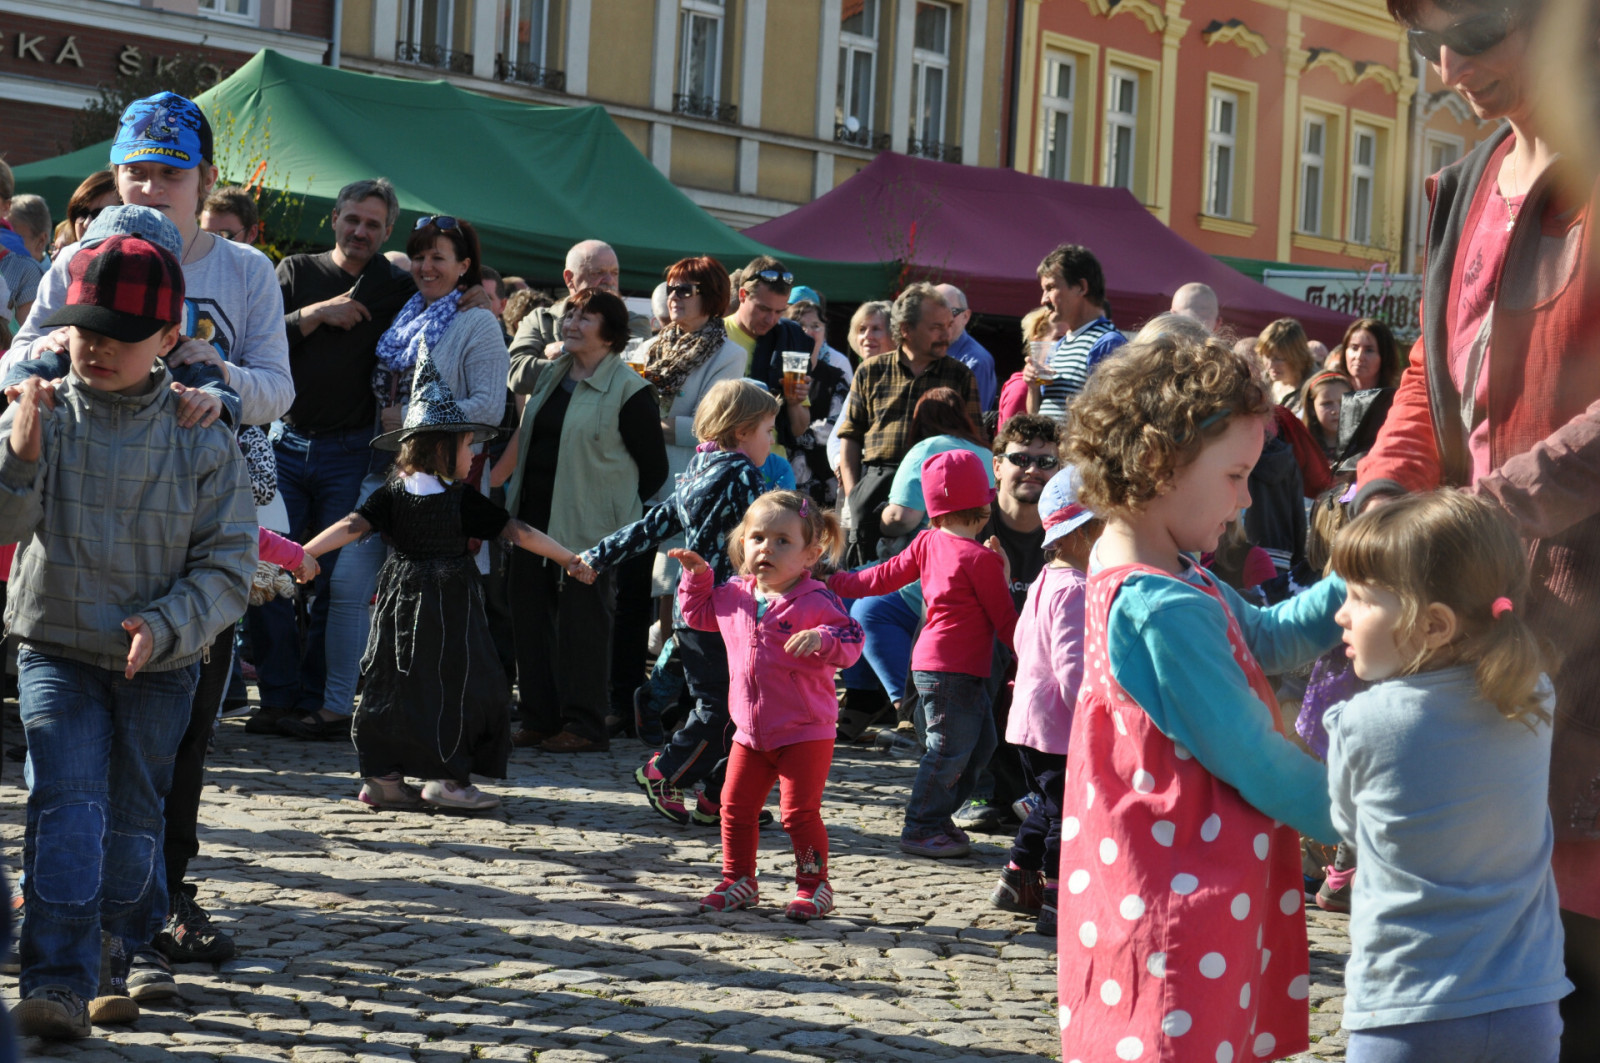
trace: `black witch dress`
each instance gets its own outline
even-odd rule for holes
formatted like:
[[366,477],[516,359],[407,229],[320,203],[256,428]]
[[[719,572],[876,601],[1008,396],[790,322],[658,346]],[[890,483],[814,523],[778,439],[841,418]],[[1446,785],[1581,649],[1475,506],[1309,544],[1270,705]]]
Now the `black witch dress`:
[[420,495],[407,492],[398,477],[374,491],[357,510],[395,549],[380,571],[369,641],[361,665],[366,686],[352,722],[352,734],[363,776],[375,777],[394,772],[422,779],[449,779],[466,786],[469,773],[504,779],[511,746],[507,680],[495,650],[484,607],[482,583],[467,540],[497,538],[510,518],[506,511],[463,483],[449,484],[442,493]]

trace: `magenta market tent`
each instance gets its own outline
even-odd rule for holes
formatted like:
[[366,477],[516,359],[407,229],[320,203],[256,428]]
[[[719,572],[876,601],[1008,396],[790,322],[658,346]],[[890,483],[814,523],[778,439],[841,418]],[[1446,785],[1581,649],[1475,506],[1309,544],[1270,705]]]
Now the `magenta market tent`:
[[1126,190],[1062,182],[1002,169],[955,165],[886,152],[849,180],[807,206],[745,231],[747,236],[790,253],[838,261],[903,263],[903,280],[928,279],[960,286],[977,312],[1021,316],[1039,304],[1037,265],[1056,244],[1075,243],[1090,247],[1103,266],[1114,318],[1121,329],[1130,329],[1170,307],[1171,294],[1185,282],[1205,282],[1218,293],[1224,321],[1242,333],[1255,333],[1277,317],[1297,317],[1311,336],[1331,344],[1339,339],[1351,318],[1274,291],[1219,262],[1166,227]]

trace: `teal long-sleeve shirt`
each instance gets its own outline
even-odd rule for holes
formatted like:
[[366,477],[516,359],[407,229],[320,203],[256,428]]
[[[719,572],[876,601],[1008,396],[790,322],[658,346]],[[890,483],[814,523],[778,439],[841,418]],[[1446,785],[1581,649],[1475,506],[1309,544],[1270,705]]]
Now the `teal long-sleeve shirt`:
[[[1124,581],[1109,610],[1107,647],[1112,675],[1163,733],[1192,752],[1203,767],[1238,790],[1253,807],[1309,836],[1331,844],[1339,839],[1331,820],[1326,767],[1278,732],[1234,657],[1228,641],[1226,617],[1216,601],[1196,584],[1201,578],[1192,566],[1179,578],[1137,573]],[[1251,652],[1269,674],[1297,668],[1338,643],[1340,630],[1333,618],[1347,594],[1343,580],[1332,576],[1286,602],[1265,609],[1248,603],[1228,586],[1218,584]]]

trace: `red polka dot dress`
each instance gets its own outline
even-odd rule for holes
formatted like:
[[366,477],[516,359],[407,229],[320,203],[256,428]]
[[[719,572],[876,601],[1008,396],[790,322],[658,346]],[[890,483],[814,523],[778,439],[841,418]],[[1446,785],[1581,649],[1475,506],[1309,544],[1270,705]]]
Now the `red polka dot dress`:
[[[1298,835],[1248,804],[1234,788],[1208,772],[1186,749],[1161,732],[1111,675],[1107,638],[1110,606],[1123,581],[1136,574],[1169,575],[1153,568],[1131,565],[1101,571],[1090,578],[1086,615],[1085,668],[1068,755],[1061,849],[1058,982],[1063,1063],[1117,1061],[1224,1063],[1282,1058],[1308,1047],[1308,957]],[[1252,688],[1280,731],[1274,695],[1220,592],[1208,581],[1199,588],[1217,600],[1227,617],[1229,643]]]

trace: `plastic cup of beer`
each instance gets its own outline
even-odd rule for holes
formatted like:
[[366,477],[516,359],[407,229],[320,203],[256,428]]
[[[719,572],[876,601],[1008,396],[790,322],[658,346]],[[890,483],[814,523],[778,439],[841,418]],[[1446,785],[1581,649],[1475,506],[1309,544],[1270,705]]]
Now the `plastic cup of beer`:
[[626,363],[635,371],[642,376],[646,373],[647,356],[642,344],[629,347],[624,353],[623,357]]
[[1052,378],[1050,366],[1050,356],[1049,345],[1043,341],[1033,341],[1028,344],[1029,349],[1028,360],[1034,368],[1037,379],[1041,382],[1049,382]]
[[810,354],[806,352],[783,352],[784,386],[786,393],[792,393],[799,385],[809,370],[810,364]]

